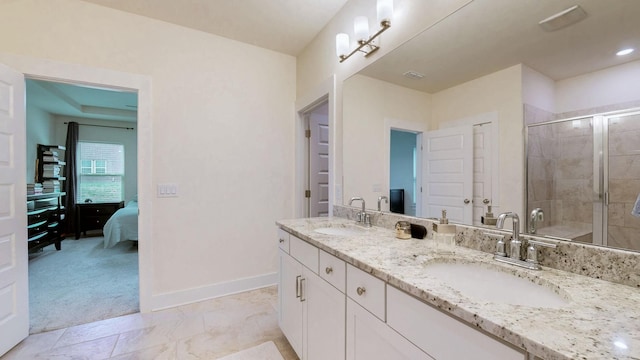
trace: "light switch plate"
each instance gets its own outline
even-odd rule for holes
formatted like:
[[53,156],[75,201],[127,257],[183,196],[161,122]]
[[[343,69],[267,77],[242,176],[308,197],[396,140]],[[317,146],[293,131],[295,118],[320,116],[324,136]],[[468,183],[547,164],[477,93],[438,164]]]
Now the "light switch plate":
[[165,183],[163,184],[158,184],[157,187],[157,197],[177,197],[178,195],[178,188],[177,184],[173,183]]

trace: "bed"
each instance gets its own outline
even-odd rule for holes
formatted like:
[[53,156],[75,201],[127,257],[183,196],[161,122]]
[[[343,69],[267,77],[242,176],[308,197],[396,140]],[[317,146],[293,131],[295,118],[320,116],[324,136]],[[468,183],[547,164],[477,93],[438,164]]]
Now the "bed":
[[138,241],[138,202],[134,200],[127,203],[125,207],[118,210],[113,214],[105,224],[103,229],[104,237],[104,248],[108,248],[112,247],[118,243],[127,240]]

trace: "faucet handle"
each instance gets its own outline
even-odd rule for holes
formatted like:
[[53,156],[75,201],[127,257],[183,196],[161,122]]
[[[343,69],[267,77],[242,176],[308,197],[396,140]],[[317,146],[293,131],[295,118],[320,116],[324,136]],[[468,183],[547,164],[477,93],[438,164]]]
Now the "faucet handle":
[[496,250],[495,255],[500,256],[506,257],[504,237],[506,236],[502,234],[492,233],[486,233],[487,236],[491,238],[498,239],[498,241],[496,245]]
[[557,244],[548,243],[536,240],[528,236],[524,236],[528,244],[526,261],[535,265],[539,264],[537,254],[537,250],[536,246],[540,246],[552,248],[557,248]]
[[366,227],[370,227],[372,226],[371,221],[370,214],[364,213],[362,213],[362,216],[361,221]]

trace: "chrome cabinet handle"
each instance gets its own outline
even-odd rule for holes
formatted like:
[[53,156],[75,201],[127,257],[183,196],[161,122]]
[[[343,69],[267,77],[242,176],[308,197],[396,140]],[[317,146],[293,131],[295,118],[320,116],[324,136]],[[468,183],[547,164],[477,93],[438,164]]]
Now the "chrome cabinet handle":
[[301,278],[300,281],[300,301],[303,302],[307,299],[304,296],[304,291],[303,282],[307,280],[305,278]]
[[464,203],[467,204],[471,203],[470,202],[470,200],[468,199],[464,199]]
[[483,204],[487,205],[488,204],[491,202],[489,200],[485,198],[483,201]]
[[300,285],[300,281],[301,275],[297,275],[299,276],[296,276],[296,298],[301,298]]
[[286,241],[284,239],[280,238],[279,241],[280,243],[284,243]]
[[327,275],[328,274],[331,274],[333,271],[332,267],[326,267],[325,271]]
[[359,296],[362,296],[366,291],[367,290],[363,287],[357,287],[357,290],[356,291]]

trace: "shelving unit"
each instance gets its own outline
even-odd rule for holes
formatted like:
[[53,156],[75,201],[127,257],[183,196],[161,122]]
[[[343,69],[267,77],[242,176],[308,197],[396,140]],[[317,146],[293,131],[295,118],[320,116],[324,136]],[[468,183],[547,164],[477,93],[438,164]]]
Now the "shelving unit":
[[53,244],[57,250],[61,250],[61,242],[64,238],[64,228],[66,213],[63,203],[66,193],[62,192],[65,178],[63,171],[65,165],[64,156],[65,147],[58,145],[47,145],[37,144],[36,172],[35,183],[43,183],[42,193],[32,194],[27,194],[28,236],[28,250],[35,250]]
[[31,195],[27,195],[28,241],[28,250],[35,250],[55,243],[56,250],[61,250],[61,241],[64,240],[63,227],[64,229],[65,215],[64,207],[62,204],[62,200],[66,193],[62,192],[52,193]]

